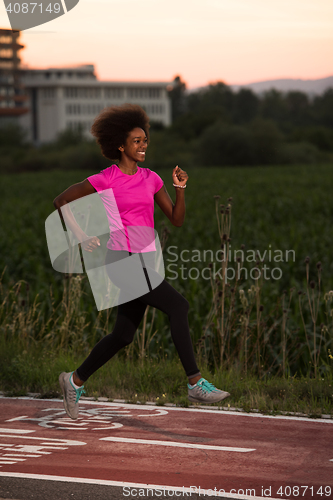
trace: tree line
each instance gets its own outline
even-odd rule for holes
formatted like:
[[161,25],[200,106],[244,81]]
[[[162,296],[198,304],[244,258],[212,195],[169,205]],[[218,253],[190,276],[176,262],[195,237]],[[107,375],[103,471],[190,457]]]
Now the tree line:
[[[151,141],[146,161],[144,166],[156,169],[178,164],[185,168],[192,166],[242,166],[316,163],[333,161],[333,88],[326,90],[322,95],[311,97],[299,91],[292,91],[285,93],[273,89],[259,95],[246,88],[234,91],[222,81],[189,93],[179,75],[174,80],[173,88],[169,92],[172,110],[172,124],[166,128],[159,122],[151,122]],[[104,169],[111,161],[103,158],[98,147],[94,141],[85,138],[82,131],[67,130],[60,133],[52,143],[36,147],[27,141],[23,129],[15,125],[8,125],[0,128],[0,138],[1,172],[31,171],[58,168],[86,168],[90,170]]]
[[170,94],[172,105],[172,125],[160,133],[160,144],[165,139],[167,153],[170,149],[170,144],[174,140],[176,152],[181,151],[183,156],[188,156],[189,163],[207,166],[247,165],[259,165],[301,163],[313,163],[333,160],[333,88],[326,90],[322,95],[311,98],[306,94],[299,91],[292,91],[285,93],[272,89],[260,95],[255,94],[251,89],[243,88],[236,92],[221,81],[191,93],[186,93],[186,88],[179,76],[174,79],[174,87]]

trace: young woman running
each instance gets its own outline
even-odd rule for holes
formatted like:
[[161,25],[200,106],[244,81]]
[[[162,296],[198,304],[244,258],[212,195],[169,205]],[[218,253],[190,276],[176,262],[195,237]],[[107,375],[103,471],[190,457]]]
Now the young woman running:
[[[154,227],[154,200],[174,226],[181,227],[185,217],[185,191],[188,175],[177,166],[173,169],[172,178],[176,194],[176,201],[174,205],[159,175],[149,169],[139,167],[136,163],[144,161],[149,139],[149,118],[142,108],[136,105],[125,104],[121,106],[107,108],[98,115],[93,124],[91,131],[101,148],[102,154],[107,158],[118,162],[77,184],[71,186],[53,201],[61,216],[61,207],[79,198],[111,188],[113,193],[125,232],[131,227],[138,226]],[[160,277],[160,283],[148,292],[132,300],[128,300],[118,305],[116,322],[113,331],[97,343],[83,363],[74,372],[60,373],[59,382],[63,395],[64,407],[69,417],[77,420],[79,409],[79,399],[83,391],[83,385],[94,372],[114,356],[119,350],[132,342],[136,331],[144,315],[147,305],[157,308],[167,314],[169,318],[172,338],[189,381],[188,386],[188,397],[190,401],[204,403],[218,402],[229,396],[229,393],[218,389],[203,378],[196,363],[188,325],[189,302],[165,280]],[[110,233],[105,260],[105,264],[114,263],[133,254],[122,243],[116,233]],[[89,238],[81,229],[72,216],[69,222],[70,228],[78,238],[84,251],[91,252],[100,245],[100,239],[95,236]],[[154,273],[155,245],[153,241],[145,250],[145,260],[151,268],[149,272]],[[105,267],[110,279],[120,288],[120,293],[125,293],[126,284]]]

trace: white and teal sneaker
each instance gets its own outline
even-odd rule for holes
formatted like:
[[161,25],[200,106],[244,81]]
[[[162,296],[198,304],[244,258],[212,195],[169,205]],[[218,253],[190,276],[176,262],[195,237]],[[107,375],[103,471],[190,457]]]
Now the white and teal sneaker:
[[62,372],[59,377],[59,381],[60,385],[63,395],[63,399],[64,407],[68,416],[73,419],[77,419],[79,411],[79,399],[84,392],[84,386],[78,387],[80,388],[75,388],[72,382],[72,376],[73,372],[65,373],[67,372]]
[[194,386],[188,385],[188,398],[191,402],[208,403],[214,403],[223,400],[231,395],[227,392],[217,389],[214,385],[210,383],[205,379],[201,378]]

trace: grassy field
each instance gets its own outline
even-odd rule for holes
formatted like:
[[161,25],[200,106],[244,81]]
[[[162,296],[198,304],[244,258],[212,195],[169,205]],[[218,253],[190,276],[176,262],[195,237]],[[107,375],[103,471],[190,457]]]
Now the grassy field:
[[[265,377],[260,379],[252,375],[247,376],[232,369],[215,371],[214,375],[206,366],[201,366],[203,376],[218,387],[231,393],[231,397],[212,406],[242,409],[249,412],[253,410],[268,414],[299,413],[320,419],[321,415],[333,415],[333,400],[332,396],[333,380],[332,374],[326,374],[324,378],[294,377],[285,378],[279,377]],[[86,397],[105,397],[109,400],[119,399],[134,403],[139,402],[143,403],[151,402],[161,405],[170,403],[187,407],[189,403],[187,396],[186,378],[178,358],[172,360],[162,359],[134,361],[118,355],[93,375],[85,385]],[[58,378],[60,372],[72,370],[81,363],[84,357],[71,349],[65,352],[53,351],[32,347],[28,351],[14,343],[4,346],[1,342],[0,359],[0,389],[6,396],[23,396],[29,393],[37,394],[42,398],[60,397]]]
[[[200,363],[213,373],[225,370],[237,373],[237,380],[254,377],[262,381],[274,376],[324,379],[323,384],[330,386],[332,370],[332,321],[333,257],[331,223],[333,218],[332,177],[333,164],[311,166],[240,168],[205,168],[188,169],[189,179],[186,194],[187,215],[183,228],[173,227],[159,209],[155,209],[156,230],[162,231],[163,222],[170,232],[164,250],[166,277],[173,286],[189,300],[191,333]],[[2,359],[14,367],[19,355],[15,348],[29,353],[33,348],[56,352],[72,351],[84,356],[95,342],[109,331],[115,318],[115,310],[97,312],[87,278],[81,275],[76,283],[79,290],[78,308],[71,317],[66,316],[64,290],[74,278],[68,280],[52,268],[45,239],[45,220],[54,209],[52,200],[70,185],[80,181],[96,172],[80,171],[51,171],[1,177],[2,193],[0,235],[1,248],[0,267],[2,271],[0,324],[2,343]],[[256,265],[254,253],[266,254],[265,264],[268,268],[266,279],[256,280],[252,278],[237,280],[228,280],[225,286],[219,280],[209,279],[209,264],[220,265],[215,256],[221,245],[216,214],[227,207],[232,196],[230,242],[232,252],[244,246],[244,266],[249,273]],[[141,326],[134,342],[124,354],[124,359],[138,360],[143,353],[151,363],[176,357],[167,319],[161,312],[149,310],[146,323],[146,345],[140,345]],[[169,171],[158,170],[169,192],[173,197],[172,166]],[[2,387],[10,390],[10,370],[1,375]],[[332,405],[332,396],[327,395],[327,404]],[[237,270],[237,261],[229,264]],[[310,259],[308,266],[304,261],[308,255]],[[272,277],[272,268],[279,268]],[[225,313],[221,317],[222,303]]]
[[[189,178],[186,194],[187,214],[183,228],[176,228],[167,223],[171,231],[167,246],[175,245],[182,249],[219,249],[219,242],[215,212],[214,195],[221,195],[221,203],[225,203],[228,197],[233,197],[232,247],[239,250],[241,244],[245,244],[247,249],[259,250],[262,254],[266,249],[295,250],[296,261],[283,266],[283,277],[277,286],[280,290],[295,284],[299,286],[304,282],[304,258],[309,254],[312,262],[322,261],[324,288],[333,288],[333,251],[331,243],[331,224],[333,216],[333,202],[331,194],[333,185],[332,165],[303,166],[305,167],[212,168],[188,170]],[[52,200],[70,185],[79,181],[96,172],[82,171],[51,171],[10,176],[1,176],[2,193],[1,206],[1,251],[0,269],[7,265],[5,281],[13,283],[24,277],[30,284],[32,289],[39,292],[52,282],[59,283],[62,278],[51,267],[46,245],[44,223],[46,218],[54,209]],[[173,190],[171,177],[172,165],[169,171],[164,170],[158,171],[173,197]],[[166,217],[156,206],[155,220],[157,229]],[[183,280],[182,286],[188,288],[188,284]]]

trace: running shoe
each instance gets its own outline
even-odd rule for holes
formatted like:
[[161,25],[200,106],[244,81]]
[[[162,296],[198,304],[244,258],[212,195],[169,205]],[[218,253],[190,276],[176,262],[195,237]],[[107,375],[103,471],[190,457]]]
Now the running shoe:
[[188,398],[191,402],[208,403],[214,403],[223,400],[231,395],[227,392],[217,389],[214,385],[210,383],[205,379],[201,378],[193,387],[188,384]]
[[62,372],[59,377],[59,381],[60,385],[63,395],[63,399],[64,407],[68,416],[73,419],[77,419],[79,411],[79,399],[84,392],[84,385],[77,389],[73,385],[71,379],[73,372],[68,373]]

